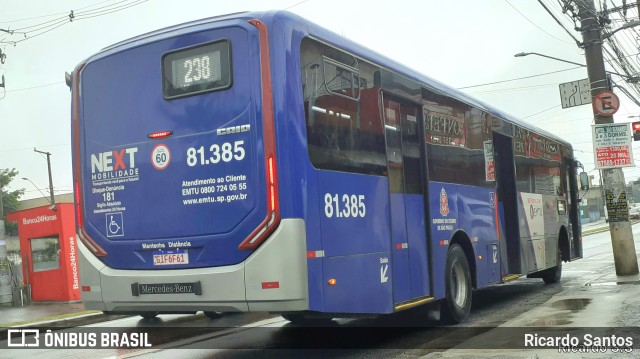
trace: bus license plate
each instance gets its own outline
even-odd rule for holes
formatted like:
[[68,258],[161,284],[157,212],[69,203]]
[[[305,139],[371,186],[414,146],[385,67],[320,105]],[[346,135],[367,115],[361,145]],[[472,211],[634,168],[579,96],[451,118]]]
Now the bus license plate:
[[153,252],[153,262],[155,266],[170,265],[180,265],[189,263],[189,258],[187,250],[177,250],[173,251],[169,251]]

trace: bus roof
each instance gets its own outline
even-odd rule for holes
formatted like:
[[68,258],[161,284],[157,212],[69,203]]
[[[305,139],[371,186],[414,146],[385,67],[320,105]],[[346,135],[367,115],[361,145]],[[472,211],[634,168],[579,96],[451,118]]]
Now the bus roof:
[[258,12],[240,12],[211,17],[180,24],[160,29],[131,38],[106,47],[101,51],[101,55],[105,55],[119,47],[127,47],[136,46],[141,42],[145,43],[150,42],[173,35],[214,22],[238,19],[259,19],[268,24],[272,24],[275,20],[301,24],[307,27],[310,33],[326,42],[379,65],[418,82],[441,94],[452,97],[497,117],[540,134],[565,146],[572,148],[570,143],[555,135],[483,102],[469,95],[404,65],[353,41],[337,34],[295,14],[281,10]]

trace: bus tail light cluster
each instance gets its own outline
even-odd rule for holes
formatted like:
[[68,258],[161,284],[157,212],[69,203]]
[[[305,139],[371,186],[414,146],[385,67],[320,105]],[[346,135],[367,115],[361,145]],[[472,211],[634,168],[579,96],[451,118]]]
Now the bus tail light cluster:
[[250,20],[249,22],[258,29],[260,45],[260,66],[262,102],[262,116],[264,143],[267,194],[267,213],[264,220],[260,224],[248,237],[239,244],[238,250],[254,250],[259,246],[273,233],[280,223],[280,216],[278,198],[278,184],[275,139],[275,128],[272,87],[269,52],[269,45],[267,28],[265,24],[258,20]]
[[279,205],[277,201],[278,195],[277,191],[276,172],[273,156],[270,156],[267,161],[268,170],[267,181],[267,195],[268,207],[267,216],[263,222],[237,247],[241,250],[252,250],[258,247],[277,227],[279,223]]
[[269,169],[269,182],[270,206],[269,210],[272,212],[275,210],[276,206],[276,191],[274,179],[274,172],[273,157],[270,157],[268,161]]
[[73,135],[73,151],[74,155],[73,162],[74,190],[75,210],[78,238],[95,256],[107,256],[106,251],[88,236],[84,230],[84,220],[83,215],[81,157],[80,134],[80,114],[79,75],[85,64],[80,64],[74,72],[73,80],[73,106],[72,113]]

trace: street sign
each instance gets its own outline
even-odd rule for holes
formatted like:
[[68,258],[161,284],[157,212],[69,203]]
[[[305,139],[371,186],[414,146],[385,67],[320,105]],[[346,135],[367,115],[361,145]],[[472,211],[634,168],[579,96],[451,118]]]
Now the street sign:
[[616,113],[620,105],[618,97],[612,91],[608,90],[604,90],[596,95],[593,99],[593,108],[596,113],[603,116],[611,116]]
[[631,143],[631,131],[628,123],[621,123],[617,124],[598,124],[592,125],[593,144],[596,169],[602,169],[628,167],[634,166],[634,163]]
[[562,108],[568,108],[577,106],[587,104],[592,102],[591,90],[589,80],[587,79],[584,79],[576,81],[560,84],[559,86]]

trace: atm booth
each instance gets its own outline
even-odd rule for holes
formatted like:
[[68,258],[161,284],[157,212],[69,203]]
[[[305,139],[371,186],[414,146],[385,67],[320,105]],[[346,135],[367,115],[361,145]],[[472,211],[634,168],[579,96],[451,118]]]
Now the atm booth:
[[12,212],[7,214],[8,221],[17,222],[24,284],[31,286],[31,300],[35,302],[56,301],[72,301],[81,300],[79,272],[77,256],[78,252],[75,229],[74,203],[56,203],[55,207],[48,204],[46,205]]

